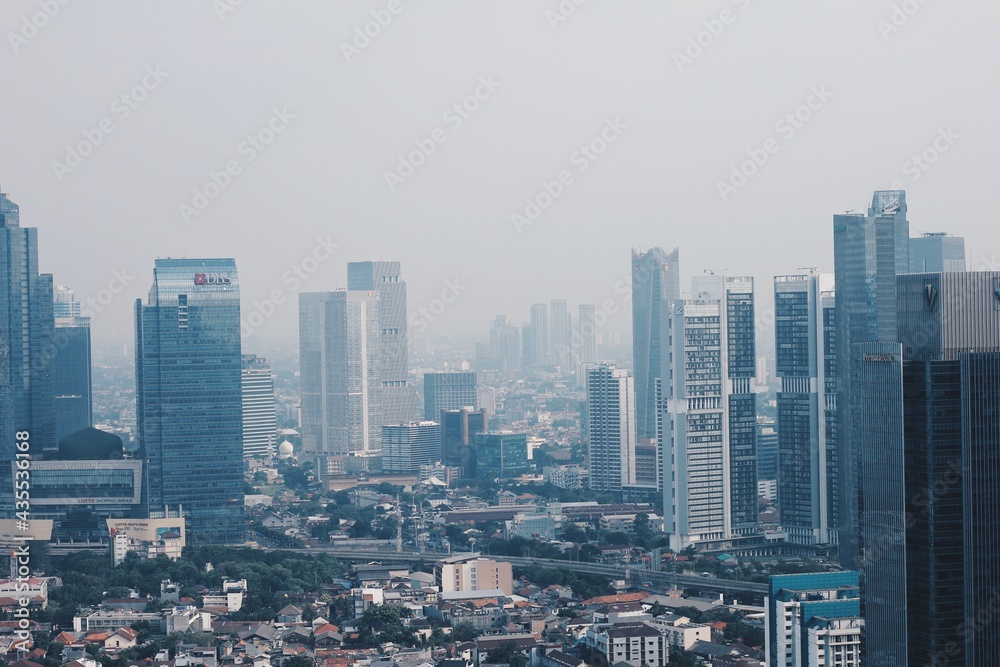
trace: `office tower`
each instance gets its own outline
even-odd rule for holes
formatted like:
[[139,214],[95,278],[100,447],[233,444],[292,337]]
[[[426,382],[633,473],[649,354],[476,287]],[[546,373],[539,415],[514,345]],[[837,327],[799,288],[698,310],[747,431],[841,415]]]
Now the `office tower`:
[[528,471],[528,455],[527,436],[523,434],[518,434],[508,431],[483,432],[475,435],[475,463],[476,475],[479,479],[496,480],[508,479],[522,475]]
[[779,454],[778,435],[775,420],[759,417],[757,427],[757,469],[758,481],[769,480],[777,480],[779,463],[778,458]]
[[584,363],[592,363],[597,361],[597,351],[596,342],[597,338],[596,309],[593,304],[580,304],[578,311],[578,318],[577,325],[572,334],[574,343],[578,348],[579,360]]
[[360,291],[339,290],[332,292],[299,294],[300,343],[301,422],[303,451],[308,455],[316,457],[321,475],[328,472],[378,470],[381,453],[382,402],[385,388],[381,373],[384,367],[381,343],[387,338],[381,335],[380,296],[379,291]]
[[658,476],[658,465],[657,446],[653,443],[648,444],[636,444],[635,449],[635,487],[643,487],[653,490],[657,490],[659,481]]
[[477,386],[477,401],[475,405],[485,410],[487,414],[496,414],[497,396],[497,388],[486,386]]
[[530,323],[525,330],[525,366],[534,367],[548,366],[550,362],[549,356],[548,309],[545,304],[533,304],[530,311]]
[[592,490],[619,492],[624,486],[636,484],[635,456],[636,440],[634,380],[627,371],[607,364],[602,364],[588,371],[587,379],[588,457],[589,485]]
[[835,376],[836,365],[835,332],[835,297],[832,289],[832,276],[812,274],[774,277],[776,370],[782,384],[777,396],[778,482],[778,500],[781,528],[787,532],[789,543],[805,545],[828,544],[836,542],[836,449]]
[[180,513],[185,519],[191,544],[242,544],[244,528],[240,306],[239,282],[234,259],[156,259],[153,282],[145,305],[138,299],[135,305],[136,339],[136,408],[138,441],[146,462],[144,490],[146,515],[150,518],[169,518]]
[[858,541],[859,492],[857,478],[857,448],[854,443],[853,418],[859,408],[848,399],[853,395],[852,354],[855,345],[867,342],[894,342],[896,338],[896,275],[909,272],[909,236],[905,191],[875,191],[869,213],[834,215],[834,239],[836,302],[836,356],[839,361],[836,379],[837,487],[839,559],[843,567],[857,567],[859,550]]
[[446,466],[463,468],[464,477],[473,477],[475,473],[475,460],[472,453],[475,435],[488,430],[487,412],[482,409],[474,411],[465,408],[456,410],[445,410],[441,412],[440,421],[442,428],[442,436],[440,452],[441,462]]
[[692,298],[673,303],[665,319],[664,340],[672,341],[672,350],[663,349],[671,361],[660,383],[662,418],[661,433],[664,488],[664,529],[669,535],[671,548],[678,551],[692,544],[731,539],[757,532],[756,411],[754,389],[755,355],[755,330],[753,278],[708,274],[692,280]]
[[271,456],[276,455],[277,427],[273,375],[270,366],[265,358],[254,355],[242,355],[242,404],[243,426],[243,454],[245,458]]
[[405,423],[419,418],[420,412],[416,390],[409,380],[409,372],[407,338],[407,295],[406,284],[401,275],[400,263],[396,261],[365,261],[348,263],[348,291],[378,292],[382,365],[380,373],[382,393],[382,424],[394,424]]
[[924,233],[919,237],[911,238],[909,242],[910,264],[910,273],[961,272],[966,271],[966,263],[964,238],[951,236],[944,232]]
[[565,373],[571,369],[575,354],[571,339],[572,327],[571,315],[569,314],[566,300],[552,300],[550,314],[550,360],[559,366],[561,372]]
[[503,374],[509,374],[517,370],[521,366],[520,334],[517,328],[506,315],[498,315],[491,326],[488,354],[493,363],[492,365]]
[[476,372],[453,372],[449,373],[425,373],[424,378],[424,420],[437,421],[442,410],[457,410],[464,407],[478,408],[478,400],[476,378]]
[[996,614],[1000,576],[995,554],[1000,527],[1000,456],[1000,272],[909,274],[898,278],[898,343],[863,343],[853,360],[858,396],[857,437],[860,451],[862,599],[866,621],[867,665],[992,665],[1000,654],[1000,615]]
[[768,593],[765,599],[765,664],[769,667],[861,667],[861,642],[865,621],[860,617],[859,576],[857,571],[780,575],[769,576]]
[[57,441],[70,434],[91,426],[93,422],[92,409],[92,371],[90,318],[80,316],[81,305],[74,300],[72,291],[60,285],[56,292],[54,304],[55,322],[54,355],[54,398]]
[[644,252],[632,249],[632,302],[634,371],[635,375],[637,436],[642,439],[656,438],[657,407],[655,397],[656,379],[663,377],[663,369],[667,359],[662,352],[666,344],[662,328],[670,302],[680,299],[679,251],[676,247],[669,254],[657,247]]
[[[0,193],[0,319],[0,445],[0,461],[11,461],[14,456],[15,432],[29,431],[32,450],[37,453],[56,446],[53,363],[55,326],[54,322],[52,275],[39,273],[37,229],[20,227],[19,207],[4,194]],[[0,511],[7,512],[10,484],[1,482],[9,471],[6,466],[0,476]]]
[[442,426],[434,421],[421,421],[382,427],[383,471],[387,473],[418,473],[420,468],[441,461]]

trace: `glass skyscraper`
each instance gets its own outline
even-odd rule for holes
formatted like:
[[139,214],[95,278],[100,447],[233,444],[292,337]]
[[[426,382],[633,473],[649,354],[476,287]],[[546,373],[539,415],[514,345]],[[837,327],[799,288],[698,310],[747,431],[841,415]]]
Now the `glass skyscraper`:
[[57,286],[54,295],[55,335],[54,346],[54,394],[57,441],[70,434],[92,425],[92,373],[90,317],[81,317],[81,304],[75,300],[75,294],[64,286]]
[[575,354],[571,343],[572,319],[568,311],[567,300],[557,299],[551,301],[549,333],[550,337],[551,359],[552,363],[558,365],[561,373],[566,374],[572,371]]
[[476,475],[480,479],[507,479],[521,475],[528,471],[527,436],[507,431],[479,433],[475,438]]
[[179,512],[185,517],[188,537],[193,544],[238,544],[244,541],[240,295],[236,265],[233,259],[157,259],[147,303],[136,301],[136,358],[137,436],[146,463],[143,499],[148,518],[170,518]]
[[664,340],[672,341],[672,349],[662,349],[668,364],[658,385],[662,412],[661,445],[663,466],[664,528],[675,551],[693,544],[731,539],[755,533],[758,525],[756,440],[754,279],[705,274],[692,280],[692,298],[671,303],[664,320]]
[[475,372],[452,372],[450,373],[424,373],[424,419],[434,421],[441,421],[441,410],[457,410],[465,407],[478,408],[477,381]]
[[475,411],[463,408],[456,410],[445,410],[440,413],[440,421],[442,429],[441,445],[439,454],[441,462],[446,466],[459,466],[463,468],[464,477],[474,477],[476,462],[471,450],[475,440],[475,435],[488,430],[488,418],[485,408]]
[[635,380],[637,437],[643,439],[657,438],[656,380],[663,377],[664,365],[668,360],[663,351],[667,344],[663,331],[664,322],[670,302],[680,300],[679,252],[677,247],[667,254],[662,248],[655,247],[645,252],[632,249],[632,299],[634,376]]
[[854,441],[852,415],[858,414],[860,408],[851,400],[855,398],[852,357],[856,345],[868,342],[894,342],[896,338],[896,275],[909,272],[909,230],[905,190],[875,191],[868,215],[850,213],[835,215],[833,220],[836,300],[836,357],[839,361],[836,377],[837,443],[837,483],[839,530],[839,556],[843,567],[857,567],[859,551],[858,538],[859,494],[857,477],[858,451]]
[[420,411],[416,389],[409,381],[408,347],[407,292],[406,284],[401,275],[401,266],[399,261],[364,261],[348,263],[348,291],[377,292],[379,303],[379,329],[381,356],[380,382],[382,390],[381,423],[390,425],[408,422],[419,418]]
[[966,262],[964,238],[952,236],[942,232],[924,233],[919,237],[911,238],[909,242],[910,248],[910,273],[949,272],[961,272],[966,270]]
[[775,328],[776,370],[782,386],[777,394],[778,498],[781,525],[791,543],[809,545],[836,543],[837,534],[835,517],[836,449],[835,379],[836,357],[834,330],[835,297],[832,291],[832,276],[809,275],[775,276]]
[[982,666],[995,664],[1000,651],[1000,615],[996,614],[1000,576],[996,558],[1000,525],[1000,351],[1000,272],[909,274],[898,278],[898,343],[863,344],[854,358],[859,408],[857,437],[860,450],[862,600],[866,619],[867,665],[874,667],[907,664]]

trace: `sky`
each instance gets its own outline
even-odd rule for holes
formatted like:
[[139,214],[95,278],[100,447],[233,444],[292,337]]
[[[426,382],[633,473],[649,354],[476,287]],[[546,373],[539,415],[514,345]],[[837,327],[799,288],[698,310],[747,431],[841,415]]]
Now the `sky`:
[[239,267],[246,349],[297,346],[297,293],[345,287],[347,261],[387,258],[402,261],[411,319],[426,335],[486,340],[489,323],[499,312],[525,322],[532,302],[597,303],[607,331],[629,332],[629,249],[680,246],[683,279],[708,269],[756,277],[761,319],[769,306],[773,276],[812,266],[832,273],[832,214],[866,210],[874,189],[906,188],[911,232],[945,231],[966,237],[970,268],[1000,268],[994,181],[1000,149],[1000,43],[995,39],[1000,3],[863,0],[832,2],[565,0],[325,0],[130,0],[6,0],[1,6],[0,188],[21,206],[21,224],[39,228],[40,268],[74,291],[92,317],[96,345],[132,345],[132,304],[149,291],[155,257],[234,257]]

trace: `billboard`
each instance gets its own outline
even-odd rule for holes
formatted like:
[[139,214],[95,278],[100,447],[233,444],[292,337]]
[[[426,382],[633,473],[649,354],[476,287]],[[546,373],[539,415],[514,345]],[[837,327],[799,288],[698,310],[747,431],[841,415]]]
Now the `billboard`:
[[32,484],[31,501],[33,505],[45,506],[104,505],[137,505],[141,502],[142,480],[142,460],[106,460],[76,461],[32,461],[30,469]]
[[168,518],[164,519],[106,519],[109,533],[124,532],[131,540],[154,542],[162,539],[164,534],[171,532],[179,534],[181,538],[181,547],[186,546],[185,518]]
[[26,521],[11,519],[0,519],[0,547],[5,548],[23,544],[25,539],[47,541],[51,539],[53,524],[52,519],[30,519]]

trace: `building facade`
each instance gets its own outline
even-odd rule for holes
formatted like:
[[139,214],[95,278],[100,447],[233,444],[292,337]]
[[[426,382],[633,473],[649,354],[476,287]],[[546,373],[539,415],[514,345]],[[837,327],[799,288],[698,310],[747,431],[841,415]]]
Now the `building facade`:
[[145,454],[144,502],[147,518],[185,517],[192,544],[242,544],[244,533],[240,296],[237,269],[233,259],[157,259],[154,268],[154,280],[145,305],[138,299],[135,306],[136,338],[136,393],[137,431],[140,448]]
[[317,459],[319,472],[378,470],[381,464],[381,428],[383,421],[382,342],[379,292],[338,290],[333,292],[299,294],[300,341],[301,422],[303,453]]
[[466,477],[474,477],[476,473],[476,462],[472,450],[475,440],[475,435],[488,431],[488,420],[486,411],[482,409],[476,411],[465,409],[445,410],[441,412],[440,422],[442,429],[442,436],[440,452],[441,462],[446,466],[461,467]]
[[757,502],[756,411],[754,388],[755,358],[754,279],[707,274],[692,280],[692,298],[673,303],[666,318],[665,331],[671,342],[668,368],[659,386],[662,414],[660,431],[663,467],[664,521],[672,549],[679,550],[696,543],[726,540],[755,533],[758,525]]
[[837,543],[836,496],[836,355],[834,330],[835,310],[832,276],[809,275],[775,276],[775,328],[776,370],[782,386],[777,394],[778,500],[781,527],[792,544],[815,545]]
[[92,393],[92,371],[90,318],[81,316],[81,305],[74,300],[72,291],[60,285],[57,291],[54,303],[55,324],[54,351],[54,395],[56,439],[60,440],[65,436],[90,426],[93,422]]
[[245,458],[271,456],[276,455],[277,435],[277,422],[273,376],[270,365],[265,358],[254,355],[242,355],[242,403],[243,425],[243,452]]
[[581,304],[578,309],[578,316],[577,325],[573,333],[573,341],[579,350],[579,361],[583,363],[593,363],[597,361],[597,334],[596,309],[593,304]]
[[567,301],[563,299],[551,300],[550,309],[550,360],[559,367],[561,373],[565,374],[572,371],[575,355],[571,344],[572,326],[572,318],[568,311]]
[[636,484],[636,452],[635,393],[634,381],[626,369],[618,369],[611,365],[601,364],[587,372],[587,449],[588,481],[590,490],[620,492],[622,487]]
[[424,420],[439,421],[441,410],[457,410],[467,407],[474,409],[478,407],[477,380],[475,372],[451,372],[447,373],[426,373],[423,378],[424,390]]
[[910,265],[909,273],[966,272],[966,263],[964,238],[952,236],[944,232],[924,233],[919,237],[909,239]]
[[422,466],[430,465],[440,461],[441,455],[442,429],[439,423],[432,421],[421,421],[382,427],[383,471],[389,473],[418,473]]
[[512,567],[509,562],[495,561],[476,554],[462,554],[442,559],[434,564],[435,583],[442,593],[501,590],[505,595],[511,595],[513,591]]
[[475,464],[476,476],[481,479],[507,479],[519,476],[528,471],[528,456],[527,435],[506,431],[492,431],[475,435]]

